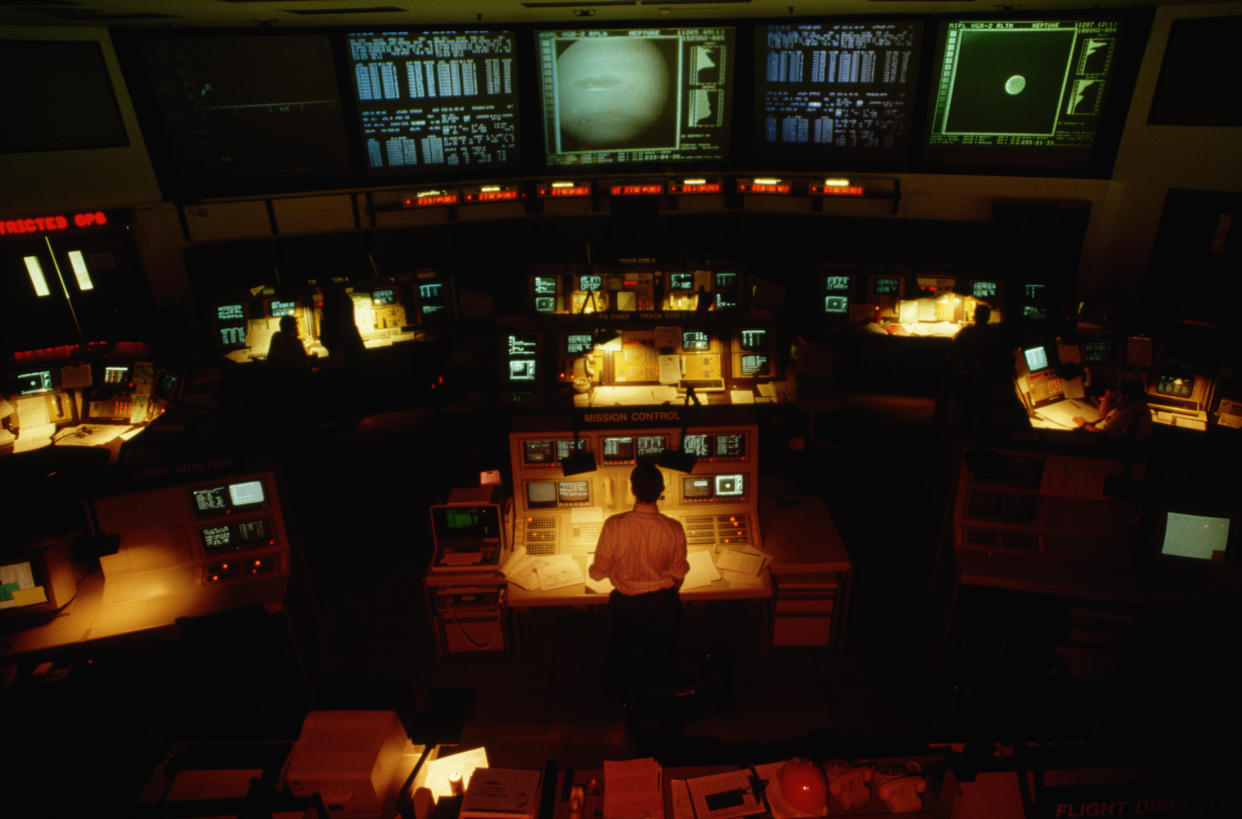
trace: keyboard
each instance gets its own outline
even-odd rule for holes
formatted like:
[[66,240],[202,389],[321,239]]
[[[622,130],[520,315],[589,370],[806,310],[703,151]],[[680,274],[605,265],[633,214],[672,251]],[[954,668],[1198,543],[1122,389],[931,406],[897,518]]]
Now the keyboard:
[[678,382],[679,389],[685,390],[692,387],[697,391],[724,391],[724,380],[720,378],[706,378],[704,379],[683,379]]

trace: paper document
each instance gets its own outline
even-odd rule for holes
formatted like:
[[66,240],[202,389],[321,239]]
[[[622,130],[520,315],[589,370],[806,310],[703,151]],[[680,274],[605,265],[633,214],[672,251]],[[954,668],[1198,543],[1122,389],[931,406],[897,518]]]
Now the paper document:
[[502,572],[509,581],[529,591],[548,591],[584,583],[586,579],[581,568],[573,555],[563,554],[558,555],[536,556],[528,555],[522,547],[520,557],[516,554],[502,567]]
[[740,573],[723,569],[720,573],[723,579],[734,589],[759,588],[763,588],[763,578],[760,576]]
[[653,758],[624,761],[604,761],[604,819],[663,819],[662,768]]
[[730,549],[725,549],[717,556],[716,565],[718,569],[758,576],[764,564],[764,555]]
[[682,359],[680,355],[661,355],[658,359],[658,379],[660,384],[669,385],[675,385],[680,381],[682,373]]
[[682,589],[692,589],[707,586],[721,577],[712,560],[712,552],[707,549],[694,552],[690,552],[687,557],[690,568],[683,581]]
[[696,819],[688,789],[684,780],[670,780],[670,791],[673,815],[672,819]]
[[1051,404],[1040,407],[1035,410],[1035,414],[1043,419],[1066,429],[1075,429],[1077,425],[1073,420],[1074,417],[1081,417],[1089,421],[1098,420],[1099,416],[1098,410],[1084,399],[1065,399]]
[[598,594],[610,594],[615,587],[607,577],[601,580],[594,580],[587,576],[585,580],[585,585],[588,590]]

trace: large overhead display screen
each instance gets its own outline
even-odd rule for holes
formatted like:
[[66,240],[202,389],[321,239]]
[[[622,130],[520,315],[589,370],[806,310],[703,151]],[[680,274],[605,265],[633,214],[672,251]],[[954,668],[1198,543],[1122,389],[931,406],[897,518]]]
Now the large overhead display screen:
[[934,77],[932,109],[925,159],[934,164],[1007,166],[1085,170],[1090,159],[1118,59],[1119,23],[1110,19],[1048,20],[1015,21],[953,21],[943,24],[939,68]]
[[869,162],[889,163],[906,159],[911,139],[914,90],[923,25],[916,21],[889,22],[818,22],[757,26],[756,31],[756,145],[758,158],[763,162],[863,164]]
[[347,45],[368,171],[375,175],[515,167],[520,163],[517,89],[513,31],[394,31],[348,34]]
[[139,52],[165,137],[162,144],[175,169],[183,192],[210,194],[250,191],[272,186],[289,187],[341,182],[353,176],[331,47],[327,35],[248,35],[140,36]]
[[552,166],[615,165],[726,159],[729,147],[732,67],[734,56],[734,29],[725,27],[542,31],[536,34],[547,162]]

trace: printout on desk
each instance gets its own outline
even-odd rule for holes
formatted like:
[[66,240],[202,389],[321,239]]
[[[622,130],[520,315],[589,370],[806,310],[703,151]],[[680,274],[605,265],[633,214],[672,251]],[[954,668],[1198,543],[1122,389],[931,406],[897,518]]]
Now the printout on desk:
[[502,572],[509,581],[529,591],[549,591],[581,584],[587,579],[573,555],[564,554],[531,556],[522,547],[520,555],[516,553],[503,567]]
[[726,548],[717,556],[716,567],[721,570],[754,576],[758,575],[769,558],[761,553]]
[[622,761],[604,761],[604,816],[608,819],[663,819],[662,767],[652,758]]
[[1081,417],[1089,421],[1095,421],[1099,419],[1099,410],[1084,399],[1065,399],[1038,408],[1033,411],[1038,418],[1066,429],[1074,429],[1078,426],[1072,419],[1076,416]]
[[42,395],[17,398],[16,409],[19,426],[18,436],[14,444],[14,452],[18,453],[37,449],[51,444],[56,425],[50,419],[46,397]]
[[722,578],[714,564],[711,550],[701,550],[688,553],[687,558],[690,568],[683,581],[682,589],[690,589],[708,586],[713,582]]

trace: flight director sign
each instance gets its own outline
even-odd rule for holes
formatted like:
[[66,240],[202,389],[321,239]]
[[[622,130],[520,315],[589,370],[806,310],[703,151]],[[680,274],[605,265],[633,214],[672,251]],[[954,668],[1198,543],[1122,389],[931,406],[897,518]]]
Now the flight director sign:
[[1223,782],[1166,781],[1162,782],[1144,782],[1046,787],[1036,801],[1036,810],[1033,815],[1039,819],[1090,819],[1094,817],[1145,817],[1149,819],[1172,817],[1179,819],[1222,819],[1242,816],[1242,797],[1227,793]]

